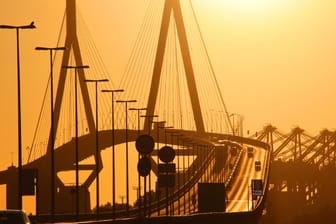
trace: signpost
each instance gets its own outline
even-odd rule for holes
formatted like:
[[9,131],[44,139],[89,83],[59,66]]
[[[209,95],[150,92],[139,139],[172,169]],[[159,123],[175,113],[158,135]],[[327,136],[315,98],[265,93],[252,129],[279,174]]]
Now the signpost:
[[[141,157],[138,162],[137,168],[140,175],[140,176],[144,177],[144,217],[146,217],[146,208],[147,204],[146,197],[146,177],[150,174],[151,168],[151,164],[150,159],[148,155],[153,151],[154,147],[154,139],[149,135],[142,135],[137,138],[136,143],[136,148],[139,153],[140,153]],[[141,189],[139,183],[139,189]],[[141,200],[141,198],[138,199]]]
[[143,156],[145,156],[149,154],[153,151],[154,147],[154,139],[149,135],[142,135],[138,137],[136,141],[136,148],[139,153]]
[[252,192],[252,197],[255,198],[258,196],[262,196],[263,194],[263,187],[262,180],[260,179],[253,179],[251,180]]
[[251,182],[252,199],[252,210],[253,208],[253,201],[256,200],[257,200],[258,196],[263,196],[263,184],[261,179],[252,179]]
[[168,215],[169,211],[169,198],[168,200],[169,187],[174,187],[175,183],[176,164],[172,163],[170,163],[174,160],[175,156],[175,153],[172,147],[167,146],[163,146],[159,151],[158,153],[159,159],[165,164],[158,164],[158,186],[161,187],[165,187],[166,189],[166,215]]

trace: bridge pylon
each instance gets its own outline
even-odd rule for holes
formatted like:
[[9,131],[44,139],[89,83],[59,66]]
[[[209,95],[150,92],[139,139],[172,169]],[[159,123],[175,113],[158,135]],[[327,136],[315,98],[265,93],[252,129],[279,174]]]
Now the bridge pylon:
[[158,94],[159,85],[162,69],[163,61],[166,49],[166,44],[168,35],[168,31],[171,18],[174,18],[176,25],[177,29],[177,33],[180,44],[180,48],[182,56],[186,77],[189,93],[190,98],[192,107],[196,129],[200,133],[205,133],[205,131],[201,108],[194,75],[194,70],[192,64],[189,46],[186,33],[185,25],[183,19],[181,7],[180,0],[166,0],[164,6],[160,32],[159,37],[154,66],[149,96],[147,106],[147,115],[145,119],[145,124],[152,122],[153,117],[149,116],[154,114],[156,101]]
[[[71,52],[73,54],[75,61],[75,65],[70,66],[81,66],[84,64],[81,53],[77,32],[77,21],[76,0],[66,0],[66,32],[65,43],[66,51],[64,51],[61,63],[61,66],[69,66]],[[55,97],[54,114],[53,120],[54,122],[54,131],[50,130],[50,133],[48,142],[47,155],[50,155],[53,148],[51,145],[51,136],[54,132],[54,140],[59,128],[60,115],[61,113],[65,87],[67,78],[67,69],[60,69],[59,79]],[[95,133],[95,123],[88,90],[85,80],[85,74],[84,69],[77,69],[75,78],[79,85],[78,97],[82,97],[82,100],[89,133]],[[55,179],[55,189],[59,189],[55,193],[55,205],[56,213],[73,211],[72,207],[67,206],[66,200],[68,200],[68,195],[74,195],[74,186],[65,186],[56,174],[60,167],[58,168],[56,164],[54,177]],[[90,208],[90,199],[88,189],[91,184],[95,179],[96,174],[92,165],[91,172],[86,181],[79,186],[79,197],[81,201],[79,208],[79,212],[87,212]],[[43,182],[43,186],[39,187],[39,197],[45,200],[38,200],[37,203],[38,213],[50,213],[50,200],[48,200],[51,196],[52,192],[50,192],[51,187],[45,185],[49,185],[48,182]],[[49,170],[39,172],[39,178],[51,179],[51,175]],[[99,154],[95,161],[101,161],[101,155]],[[75,164],[73,169],[75,171]]]

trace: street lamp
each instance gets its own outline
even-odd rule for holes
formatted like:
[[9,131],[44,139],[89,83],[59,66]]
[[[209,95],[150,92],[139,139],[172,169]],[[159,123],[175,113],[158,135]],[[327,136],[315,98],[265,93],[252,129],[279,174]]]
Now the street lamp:
[[[165,139],[165,144],[167,147],[167,129],[172,128],[174,127],[171,126],[158,126],[158,128],[160,128],[164,129]],[[169,191],[168,193],[168,187],[166,187],[166,214],[167,216],[169,211],[167,210],[169,209],[168,206],[169,201],[168,197],[169,193],[168,195]]]
[[[143,115],[140,117],[149,118],[148,121],[148,135],[150,135],[151,130],[151,126],[153,119],[158,117],[158,115]],[[148,183],[149,191],[149,215],[151,212],[151,173],[149,173],[148,179],[149,185]],[[144,193],[146,193],[146,188],[144,188]],[[151,153],[148,155],[151,156]],[[146,180],[146,177],[145,178]]]
[[[169,201],[170,198],[170,201],[172,202],[170,202],[172,206],[171,205],[171,209],[170,214],[174,214],[174,196],[173,194],[169,199],[168,197],[168,187],[166,187],[167,201],[166,203],[168,207]],[[176,131],[166,131],[171,134],[171,147],[174,148],[174,138],[173,138],[176,133],[178,132]]]
[[125,110],[126,116],[125,121],[126,131],[125,129],[126,147],[126,208],[127,216],[129,213],[129,183],[128,164],[128,121],[127,117],[128,107],[128,103],[138,102],[135,100],[118,100],[115,102],[120,103],[124,103],[125,105]]
[[138,138],[140,135],[140,112],[143,111],[147,110],[147,108],[129,108],[129,110],[133,111],[137,111],[137,115],[138,129]]
[[234,113],[230,113],[232,114],[229,114],[229,118],[233,117],[232,118],[233,122],[232,126],[234,127],[232,127],[233,131],[232,129],[233,135],[234,137],[235,135],[235,123],[234,118],[235,114]]
[[[178,176],[177,181],[178,197],[179,199],[180,197],[180,173],[179,175],[180,171],[180,166],[179,159],[180,161],[179,157],[180,153],[179,141],[179,137],[183,136],[183,134],[180,134],[178,133],[173,135],[177,137],[177,143],[176,141],[177,149],[177,174]],[[180,215],[180,200],[178,200],[178,215]]]
[[85,82],[88,83],[93,83],[95,84],[95,88],[96,106],[96,146],[96,186],[96,207],[97,207],[96,211],[96,215],[99,216],[99,164],[99,145],[98,130],[99,126],[98,125],[98,93],[97,91],[98,87],[98,83],[104,82],[108,82],[110,80],[106,79],[86,79]]
[[[156,124],[157,134],[157,152],[159,152],[159,129],[162,128],[158,125],[163,124],[164,126],[165,122],[166,121],[155,121],[152,123]],[[157,204],[158,216],[160,216],[160,204],[159,202],[160,198],[160,194],[159,187],[157,184]],[[157,156],[157,164],[159,164],[159,156]]]
[[84,65],[74,66],[63,65],[62,68],[65,69],[74,69],[75,71],[75,115],[75,156],[76,176],[76,215],[78,219],[79,211],[79,160],[78,141],[78,111],[77,92],[77,80],[76,78],[78,69],[85,69],[90,67],[88,65]]
[[22,176],[21,178],[22,172],[22,144],[21,123],[21,102],[20,71],[20,59],[19,30],[22,29],[35,29],[36,27],[32,21],[29,25],[18,26],[6,25],[0,25],[0,29],[16,29],[17,54],[17,84],[18,104],[18,192],[19,190],[18,199],[18,208],[22,210]]
[[53,68],[52,70],[53,64],[52,55],[53,51],[62,50],[66,50],[66,48],[64,47],[55,47],[51,48],[45,47],[36,47],[35,50],[44,51],[49,51],[50,55],[49,60],[50,58],[50,84],[51,104],[51,130],[50,135],[51,143],[50,141],[51,155],[51,215],[53,216],[55,212],[55,169],[54,150],[55,135],[54,132],[54,118],[53,103],[54,105],[53,98]]
[[112,205],[113,215],[115,215],[115,177],[115,137],[114,118],[114,93],[120,92],[124,92],[124,90],[122,89],[117,89],[113,90],[102,90],[102,92],[107,93],[111,93],[112,97],[112,135]]
[[[193,147],[193,143],[192,139],[187,139],[188,146],[187,147],[187,180],[189,181],[191,179],[191,175],[190,174],[191,170],[189,170],[193,167],[190,167],[190,146],[191,148]],[[190,213],[191,209],[191,200],[190,202],[191,198],[190,193],[192,192],[188,191],[188,202],[189,206],[188,207]]]
[[[169,190],[167,185],[166,187],[166,215],[168,215],[169,211],[168,212],[169,208]],[[165,136],[165,144],[167,147],[167,130],[171,128],[173,128],[173,126],[166,126],[161,128],[164,128]]]
[[[183,151],[182,155],[183,159],[182,165],[183,167],[183,183],[186,184],[186,179],[188,180],[190,179],[189,172],[189,148],[191,140],[188,138],[184,138],[182,139]],[[183,206],[184,214],[186,214],[186,193],[187,195],[186,189],[184,189],[183,194],[183,202],[184,200]],[[187,174],[184,173],[186,172],[185,169],[186,169],[185,164],[185,150],[187,150]],[[189,200],[189,212],[190,210],[190,190],[188,194]]]
[[167,130],[170,129],[175,128],[172,126],[165,126],[161,128],[164,128],[165,136],[165,145],[167,145]]
[[[138,132],[138,138],[140,135],[140,112],[148,109],[146,108],[129,108],[129,110],[133,111],[137,111],[137,116],[138,128],[137,126]],[[140,207],[141,209],[141,202],[140,198],[141,194],[140,190],[136,192],[138,193],[137,194],[139,206],[139,214],[141,214]],[[140,189],[141,182],[140,178],[140,174],[138,172],[138,188]],[[140,158],[140,153],[138,153],[138,162]]]
[[152,123],[153,118],[157,118],[159,116],[157,115],[143,115],[140,117],[149,118],[148,121],[148,133],[150,136],[151,129],[151,125],[153,122]]

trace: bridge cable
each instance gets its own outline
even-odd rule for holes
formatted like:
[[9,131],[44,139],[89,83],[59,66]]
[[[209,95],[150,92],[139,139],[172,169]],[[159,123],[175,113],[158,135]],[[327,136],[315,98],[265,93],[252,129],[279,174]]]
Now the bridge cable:
[[[36,127],[34,133],[29,153],[27,159],[27,163],[28,163],[33,160],[37,158],[34,158],[31,160],[32,152],[35,151],[36,141],[39,135],[39,132],[41,128],[41,124],[43,119],[43,113],[46,111],[44,110],[45,106],[47,97],[47,94],[51,77],[49,75],[49,78],[47,82],[47,86],[45,89],[41,107],[38,118]],[[63,18],[61,24],[60,30],[57,41],[57,45],[58,47],[60,42],[61,36],[61,31],[63,28],[65,23],[66,13],[64,12]],[[54,56],[53,61],[53,65],[56,59]],[[56,55],[56,52],[55,53]]]
[[218,89],[218,93],[219,93],[222,104],[224,107],[225,112],[227,117],[227,120],[230,126],[232,133],[234,131],[233,126],[230,120],[228,111],[226,106],[224,100],[222,93],[221,93],[218,81],[215,75],[213,74],[215,74],[213,66],[210,60],[210,59],[207,49],[206,51],[206,47],[204,39],[202,34],[200,28],[199,24],[196,18],[196,14],[193,6],[191,0],[189,0],[189,1],[195,20],[200,36],[201,40],[205,50],[208,60],[212,74],[215,81],[216,87]]

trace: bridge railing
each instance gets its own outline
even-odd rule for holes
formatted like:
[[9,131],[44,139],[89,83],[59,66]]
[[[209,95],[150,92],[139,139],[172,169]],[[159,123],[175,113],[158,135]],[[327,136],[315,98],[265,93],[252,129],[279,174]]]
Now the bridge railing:
[[256,143],[254,146],[258,146],[268,151],[267,156],[265,170],[264,180],[263,189],[263,194],[261,198],[260,196],[257,200],[255,208],[253,212],[254,212],[257,214],[262,214],[262,209],[263,211],[265,201],[266,201],[269,185],[269,178],[270,170],[271,156],[270,146],[267,144],[263,142],[257,141],[250,141]]

